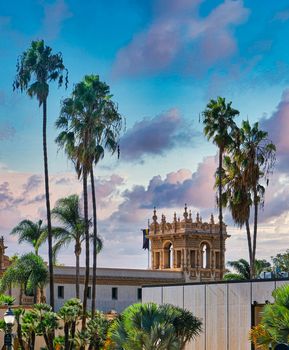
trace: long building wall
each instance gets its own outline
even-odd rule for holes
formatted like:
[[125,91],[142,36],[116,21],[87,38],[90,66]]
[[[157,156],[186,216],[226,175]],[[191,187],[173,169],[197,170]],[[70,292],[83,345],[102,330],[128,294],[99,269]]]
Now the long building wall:
[[201,319],[203,323],[203,333],[194,341],[186,346],[186,350],[251,350],[251,345],[248,339],[248,334],[253,323],[254,313],[254,306],[261,305],[273,301],[272,292],[278,287],[285,283],[289,283],[288,280],[271,281],[228,282],[216,283],[175,285],[167,286],[143,286],[142,299],[143,302],[154,302],[160,304],[169,303],[190,310],[193,314]]
[[[150,285],[163,284],[180,283],[184,283],[184,277],[182,272],[174,271],[159,271],[147,270],[127,269],[97,268],[96,291],[96,308],[104,312],[108,312],[114,310],[121,313],[126,307],[134,303],[141,302],[142,285]],[[76,297],[75,280],[75,267],[61,266],[54,269],[54,283],[55,307],[56,311],[69,299]],[[80,298],[83,298],[85,268],[80,268]],[[88,309],[90,309],[91,305],[92,279],[92,270],[90,271]],[[49,300],[49,285],[46,286],[46,296],[48,302]]]

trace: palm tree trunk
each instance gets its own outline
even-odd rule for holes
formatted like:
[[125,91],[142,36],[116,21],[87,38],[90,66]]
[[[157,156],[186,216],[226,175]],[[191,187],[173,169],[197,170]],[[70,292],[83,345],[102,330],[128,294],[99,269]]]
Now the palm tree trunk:
[[44,294],[44,288],[42,285],[40,288],[40,303],[46,303],[45,297]]
[[74,341],[76,329],[76,322],[73,322],[71,326],[70,338],[71,340],[70,344],[70,348],[67,350],[73,350]]
[[75,250],[76,264],[76,298],[80,299],[79,282],[80,265],[79,246],[79,242],[77,242],[75,246]]
[[94,178],[93,167],[92,165],[90,174],[91,178],[92,201],[93,209],[93,266],[92,287],[92,302],[91,306],[92,318],[93,318],[95,314],[96,302],[96,276],[97,256],[97,222],[96,201],[96,197],[95,193]]
[[69,334],[69,326],[67,322],[65,322],[64,327],[64,337],[65,349],[69,350],[70,349]]
[[22,335],[22,329],[21,324],[19,319],[17,319],[17,336],[21,350],[26,348],[25,347],[24,341]]
[[257,234],[258,213],[258,199],[257,190],[258,189],[254,188],[254,219],[253,238],[253,248],[252,261],[253,277],[255,277],[255,268],[256,252]]
[[37,287],[34,287],[33,292],[34,296],[33,294],[33,301],[35,305],[38,301],[37,298]]
[[23,301],[23,285],[21,282],[20,286],[19,299],[19,305],[22,305]]
[[83,186],[84,208],[85,230],[85,243],[86,249],[85,253],[86,257],[85,262],[85,283],[84,287],[83,304],[82,328],[82,330],[85,330],[86,326],[86,322],[87,302],[87,297],[89,278],[89,234],[88,213],[88,206],[87,185],[87,174],[86,169],[83,169]]
[[53,263],[53,258],[52,241],[51,218],[50,202],[49,191],[49,183],[48,166],[47,143],[46,137],[47,117],[47,101],[46,98],[43,102],[43,146],[44,164],[45,186],[46,203],[47,219],[48,240],[48,244],[49,276],[50,298],[50,305],[54,311],[54,286]]
[[219,226],[220,246],[220,280],[224,279],[223,278],[224,260],[224,253],[223,234],[223,222],[222,203],[222,169],[223,157],[223,153],[221,149],[219,151],[219,170],[218,168],[219,174],[219,184],[218,188],[219,196]]
[[249,220],[246,220],[246,231],[247,235],[248,249],[249,254],[250,272],[250,278],[253,278],[253,264],[252,253],[253,255],[252,247],[251,234],[250,229]]
[[36,336],[35,332],[32,332],[31,337],[31,349],[28,350],[34,350],[35,348],[35,344]]

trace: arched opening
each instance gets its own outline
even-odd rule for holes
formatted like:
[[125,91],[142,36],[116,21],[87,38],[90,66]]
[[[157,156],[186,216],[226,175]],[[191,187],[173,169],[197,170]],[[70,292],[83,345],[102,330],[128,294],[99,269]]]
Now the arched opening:
[[208,243],[203,243],[201,246],[201,267],[205,269],[211,268],[210,267],[210,247]]
[[165,243],[163,248],[164,250],[164,256],[163,254],[164,262],[164,268],[167,269],[172,268],[173,266],[173,246],[171,242],[169,241]]

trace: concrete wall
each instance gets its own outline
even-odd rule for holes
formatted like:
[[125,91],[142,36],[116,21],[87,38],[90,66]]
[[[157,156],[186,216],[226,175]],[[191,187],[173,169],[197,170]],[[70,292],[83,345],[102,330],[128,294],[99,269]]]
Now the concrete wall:
[[251,345],[248,339],[248,334],[251,327],[252,317],[252,307],[253,303],[262,304],[273,301],[272,294],[274,289],[285,283],[289,283],[289,280],[284,281],[270,281],[230,282],[199,284],[191,284],[172,286],[147,286],[143,287],[142,297],[142,302],[154,302],[160,304],[169,303],[192,311],[194,315],[200,318],[203,323],[203,333],[194,341],[186,346],[186,350],[251,350]]

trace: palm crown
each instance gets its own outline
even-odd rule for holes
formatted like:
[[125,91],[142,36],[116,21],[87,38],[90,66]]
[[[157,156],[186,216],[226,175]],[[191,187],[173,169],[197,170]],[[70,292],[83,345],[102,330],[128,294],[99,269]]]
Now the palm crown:
[[93,163],[97,163],[104,155],[104,148],[107,148],[112,154],[116,151],[118,146],[117,139],[122,122],[122,118],[118,112],[117,107],[111,99],[112,95],[109,94],[109,86],[100,81],[98,76],[91,75],[85,77],[83,81],[76,85],[71,97],[63,100],[60,116],[56,122],[56,127],[63,130],[56,139],[56,142],[63,148],[75,165],[79,177],[84,169],[89,172]]
[[225,98],[219,97],[215,100],[211,99],[203,113],[204,132],[208,139],[213,139],[213,141],[222,152],[228,144],[229,144],[231,140],[229,130],[229,128],[234,128],[235,124],[233,118],[239,115],[239,111],[231,107],[232,102],[226,103]]
[[16,227],[15,226],[11,232],[12,235],[18,235],[18,243],[26,242],[33,246],[35,251],[35,254],[38,255],[39,247],[46,241],[47,237],[47,228],[46,226],[42,226],[42,220],[40,220],[36,222],[35,223],[30,220],[22,220]]
[[49,93],[49,82],[53,81],[57,81],[60,87],[65,79],[65,84],[67,87],[68,80],[67,75],[67,71],[64,66],[61,53],[52,54],[52,50],[49,46],[45,46],[43,39],[38,41],[32,41],[31,46],[20,57],[17,64],[17,75],[13,84],[13,89],[19,89],[22,91],[26,91],[30,97],[37,97],[40,107],[47,98]]

